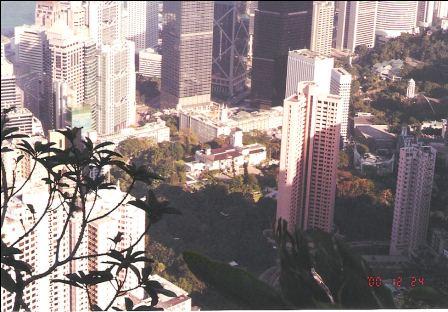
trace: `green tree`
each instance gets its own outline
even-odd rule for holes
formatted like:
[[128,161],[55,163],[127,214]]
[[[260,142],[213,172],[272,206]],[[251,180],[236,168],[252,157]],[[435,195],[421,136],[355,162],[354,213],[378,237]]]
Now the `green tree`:
[[356,144],[356,148],[358,152],[360,155],[364,155],[364,154],[369,152],[369,149],[367,145],[363,144]]
[[349,166],[350,158],[349,160],[349,156],[346,151],[341,151],[339,154],[339,159],[338,168],[346,168]]

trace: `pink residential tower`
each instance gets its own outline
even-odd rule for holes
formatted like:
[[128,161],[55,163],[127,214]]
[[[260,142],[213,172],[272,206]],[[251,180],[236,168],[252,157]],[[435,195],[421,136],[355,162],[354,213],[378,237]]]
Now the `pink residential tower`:
[[336,176],[340,139],[340,127],[343,111],[341,97],[323,92],[314,82],[299,82],[297,93],[284,100],[284,107],[279,180],[278,184],[277,219],[283,219],[287,221],[289,231],[299,228],[303,230],[312,229],[320,229],[327,232],[331,231],[333,227],[333,216],[336,187]]

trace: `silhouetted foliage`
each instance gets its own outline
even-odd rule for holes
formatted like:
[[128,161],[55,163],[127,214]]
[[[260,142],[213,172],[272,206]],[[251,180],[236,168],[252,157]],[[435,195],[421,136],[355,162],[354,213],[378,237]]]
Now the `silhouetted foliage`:
[[345,308],[391,308],[395,307],[390,291],[384,286],[377,288],[370,288],[367,283],[367,277],[371,272],[364,260],[355,254],[341,241],[332,235],[318,231],[304,232],[297,230],[292,234],[287,231],[285,222],[280,220],[277,226],[277,238],[280,256],[280,265],[278,278],[279,288],[277,289],[254,277],[245,271],[223,263],[213,261],[192,252],[184,252],[184,260],[195,275],[206,283],[215,287],[230,298],[239,302],[249,309],[271,308],[280,309]]
[[[159,202],[150,188],[152,182],[162,178],[145,166],[127,162],[122,158],[121,154],[108,149],[114,143],[106,142],[94,145],[89,138],[81,139],[79,128],[57,130],[69,142],[66,149],[57,148],[54,143],[46,143],[36,142],[33,147],[26,139],[26,135],[18,133],[18,128],[8,126],[7,109],[2,113],[1,128],[1,197],[1,217],[2,239],[1,246],[1,287],[14,294],[14,312],[22,309],[29,310],[27,301],[24,297],[24,290],[34,281],[47,277],[60,267],[84,259],[95,259],[108,265],[107,269],[101,271],[77,272],[67,274],[65,279],[53,279],[51,283],[62,283],[85,290],[89,299],[90,309],[95,310],[110,309],[118,297],[125,295],[130,290],[123,288],[128,273],[137,275],[138,285],[131,289],[143,288],[151,298],[151,306],[146,309],[154,310],[158,300],[159,293],[169,296],[175,296],[175,294],[165,289],[157,282],[150,279],[153,259],[145,256],[143,251],[135,250],[136,245],[144,238],[151,224],[159,221],[164,214],[178,213],[175,209],[168,206],[167,202]],[[126,202],[145,211],[149,221],[144,232],[125,248],[118,247],[124,233],[119,232],[111,239],[113,246],[108,252],[83,255],[77,253],[88,225],[107,216],[124,204],[132,188],[137,181],[146,185],[146,201],[137,200]],[[13,209],[11,201],[29,181],[38,165],[46,171],[47,177],[42,179],[48,187],[48,202],[41,215],[37,214],[32,204],[28,205],[29,212],[33,215],[34,223],[25,229],[23,234],[15,242],[7,243],[3,240],[5,219],[8,210]],[[66,211],[61,232],[48,244],[55,244],[54,258],[47,269],[38,273],[30,264],[18,259],[23,250],[17,247],[33,233],[46,215],[55,209],[62,209]],[[105,168],[111,166],[130,178],[130,184],[120,202],[103,213],[91,213],[95,205],[87,205],[87,198],[93,195],[97,198],[99,190],[110,189],[112,185],[101,172]],[[100,302],[94,305],[89,296],[89,287],[101,283],[112,283],[116,291],[110,302]],[[78,237],[72,237],[72,245],[66,257],[60,254],[61,240],[68,235],[70,222],[77,222],[80,233]],[[19,183],[15,178],[15,170],[25,158],[30,160],[34,165],[27,178]],[[15,152],[20,154],[16,159],[16,168],[6,168],[4,161],[5,154]],[[53,207],[51,199],[56,196],[62,200],[61,206]],[[141,270],[134,265],[139,262],[146,262],[146,267]],[[98,173],[93,179],[90,175],[92,168],[96,168]],[[12,169],[12,182],[7,179],[7,172]],[[126,301],[127,308],[135,308]],[[140,306],[133,310],[141,310]],[[135,149],[131,148],[134,154]]]

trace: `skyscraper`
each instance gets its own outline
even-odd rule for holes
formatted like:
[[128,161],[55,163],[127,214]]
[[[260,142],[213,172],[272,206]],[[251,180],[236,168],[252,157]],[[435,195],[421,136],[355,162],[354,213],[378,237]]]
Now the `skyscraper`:
[[336,49],[342,50],[346,49],[354,53],[356,47],[360,45],[365,45],[371,49],[375,43],[375,32],[377,20],[377,13],[378,1],[338,1],[338,25],[336,33]]
[[333,32],[334,6],[334,1],[313,1],[312,25],[310,50],[314,51],[327,56],[331,55],[332,40]]
[[277,218],[286,220],[290,231],[299,228],[303,230],[312,229],[319,229],[331,233],[333,225],[333,215],[336,186],[336,171],[338,159],[340,135],[340,122],[342,114],[342,105],[340,97],[322,92],[313,82],[300,82],[297,93],[285,99],[284,106],[278,190],[277,211]]
[[435,1],[435,7],[434,5],[435,12],[434,16],[438,18],[441,18],[448,17],[448,2],[444,1]]
[[385,39],[398,36],[402,33],[413,33],[416,26],[417,16],[418,1],[378,1],[376,30],[375,32],[377,36]]
[[88,1],[88,25],[90,37],[94,39],[97,43],[97,45],[106,44],[111,44],[117,39],[121,40],[123,31],[122,24],[122,6],[121,1]]
[[59,20],[63,17],[65,5],[60,2],[62,1],[36,1],[35,14],[35,25],[39,26],[50,27],[58,20]]
[[157,1],[127,1],[127,23],[123,26],[127,28],[125,38],[132,41],[135,42],[136,52],[149,47],[153,48],[157,45],[158,35],[158,12]]
[[285,94],[287,98],[296,93],[298,83],[302,81],[313,81],[320,87],[322,92],[326,93],[330,93],[330,87],[331,73],[334,63],[334,59],[306,49],[302,49],[300,50],[294,50],[289,52],[288,57],[286,84],[286,90]]
[[34,75],[42,76],[43,70],[43,55],[44,45],[46,38],[44,28],[34,25],[24,25],[15,27],[14,41],[15,51],[15,62],[20,64],[29,66],[29,71],[34,71]]
[[249,31],[249,21],[245,13],[246,10],[244,1],[215,1],[214,6],[213,52],[212,81],[212,91],[214,95],[221,97],[229,97],[244,91],[246,79],[246,61],[248,49]]
[[417,18],[417,26],[428,27],[432,25],[434,13],[434,9],[435,1],[418,1]]
[[331,76],[330,93],[340,96],[342,101],[342,111],[341,130],[341,136],[344,143],[348,143],[348,120],[350,104],[352,76],[343,68],[333,68],[331,72]]
[[135,124],[136,112],[135,91],[136,93],[135,66],[135,50],[134,43],[130,41],[121,41],[117,40],[111,45],[105,45],[101,46],[98,57],[98,99],[96,109],[96,129],[99,135],[107,135],[115,133],[131,125]]
[[[51,129],[68,126],[77,127],[83,127],[83,131],[89,131],[92,127],[91,105],[95,104],[96,98],[96,93],[93,87],[96,83],[96,59],[92,55],[95,44],[94,42],[85,37],[77,36],[60,21],[57,21],[51,28],[46,31],[47,38],[44,51],[44,89],[45,101],[41,102],[40,112],[44,113],[41,117],[46,129]],[[60,97],[54,97],[54,87],[59,88],[55,81],[65,85],[64,90],[68,92],[65,96],[70,97],[70,101],[65,103],[71,106],[65,107],[60,107],[61,102],[57,102]],[[85,53],[90,49],[89,56]],[[64,116],[58,115],[61,112]]]
[[312,1],[259,1],[258,8],[255,12],[255,27],[253,49],[253,57],[252,80],[251,84],[252,92],[252,97],[256,105],[280,105],[285,97],[285,86],[287,71],[287,67],[288,51],[298,49],[309,48],[311,37],[312,11],[313,6]]
[[177,107],[178,109],[199,107],[210,103],[211,85],[212,61],[213,27],[213,16],[214,6],[213,1],[166,1],[163,6],[165,23],[162,34],[162,45],[161,92],[161,103],[162,107],[170,108]]
[[400,149],[398,173],[397,183],[390,250],[390,255],[407,255],[425,243],[427,234],[433,180],[436,156],[436,150],[429,146],[424,146],[416,144],[409,144]]
[[249,32],[248,53],[248,61],[247,59],[248,70],[252,68],[253,47],[254,28],[255,12],[255,11],[258,7],[258,1],[247,1],[247,7],[246,5],[247,14],[249,17]]
[[16,77],[13,71],[13,64],[6,60],[3,56],[1,59],[1,109],[2,111],[7,108],[15,107],[19,107],[23,106],[21,91],[18,87],[16,81]]

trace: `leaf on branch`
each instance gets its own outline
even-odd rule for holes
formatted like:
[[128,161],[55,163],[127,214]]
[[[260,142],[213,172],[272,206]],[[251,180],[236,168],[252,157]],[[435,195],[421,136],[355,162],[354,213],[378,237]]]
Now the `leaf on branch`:
[[147,281],[149,276],[152,272],[152,268],[150,267],[146,267],[142,269],[142,279],[144,282]]
[[88,285],[94,285],[112,280],[113,276],[110,271],[106,270],[104,271],[94,271],[88,272],[90,273],[83,277],[82,276],[82,280],[83,284]]
[[53,282],[62,283],[66,284],[76,287],[82,288],[82,286],[76,282],[72,280],[55,279],[54,279],[50,281]]
[[172,291],[166,289],[157,281],[147,281],[145,285],[146,287],[150,287],[151,288],[159,294],[159,293],[169,297],[177,297],[177,294]]
[[137,307],[132,311],[163,311],[163,308],[157,308],[153,306],[142,305]]
[[12,134],[4,138],[8,140],[20,138],[29,138],[29,136],[24,134]]
[[109,142],[104,142],[99,144],[94,147],[94,150],[98,150],[99,149],[107,146],[114,145],[114,144],[115,143],[111,142],[107,141]]
[[126,297],[125,300],[125,306],[127,311],[132,311],[134,306],[134,305],[133,301],[130,298]]
[[146,285],[143,287],[144,289],[150,297],[151,299],[151,306],[156,306],[159,301],[158,295],[156,291],[151,287],[147,285]]
[[[12,259],[13,260],[11,264],[10,265],[19,271],[23,271],[29,274],[30,276],[32,273],[32,266],[26,262],[25,261]],[[2,262],[4,263],[3,260]]]
[[32,214],[35,214],[36,213],[33,205],[31,204],[27,204],[27,206],[29,210]]
[[13,151],[13,149],[11,149],[5,146],[6,147],[2,147],[1,149],[1,153],[4,153]]
[[122,157],[122,155],[114,151],[108,150],[101,150],[97,152],[100,154],[105,154],[111,157],[123,158]]
[[109,256],[121,262],[125,260],[124,256],[119,252],[116,250],[111,250]]
[[155,223],[159,221],[163,214],[176,214],[181,215],[180,211],[172,207],[168,207],[168,201],[158,201],[153,192],[150,190],[147,196],[145,201],[140,200],[140,199],[129,201],[128,204],[132,205],[145,211],[148,215],[151,221],[151,222]]
[[17,248],[13,247],[10,247],[6,245],[2,240],[1,242],[1,252],[2,258],[5,257],[7,257],[16,254],[20,254],[23,252]]
[[103,183],[99,185],[98,189],[115,189],[115,184],[113,183]]
[[1,268],[1,287],[12,293],[16,292],[17,288],[17,287],[16,283],[5,269]]
[[28,141],[24,140],[21,141],[21,142],[16,145],[20,148],[19,149],[31,155],[35,155],[36,153],[34,149]]
[[24,157],[24,155],[19,155],[16,160],[16,163],[19,163]]
[[122,242],[123,236],[123,232],[118,232],[116,236],[113,239],[109,238],[107,238],[116,244],[120,242],[121,240]]
[[95,311],[103,311],[103,309],[102,309],[97,305],[92,305],[92,310]]
[[129,267],[134,273],[137,277],[139,282],[140,280],[141,282],[141,275],[139,270],[134,265],[130,264]]

